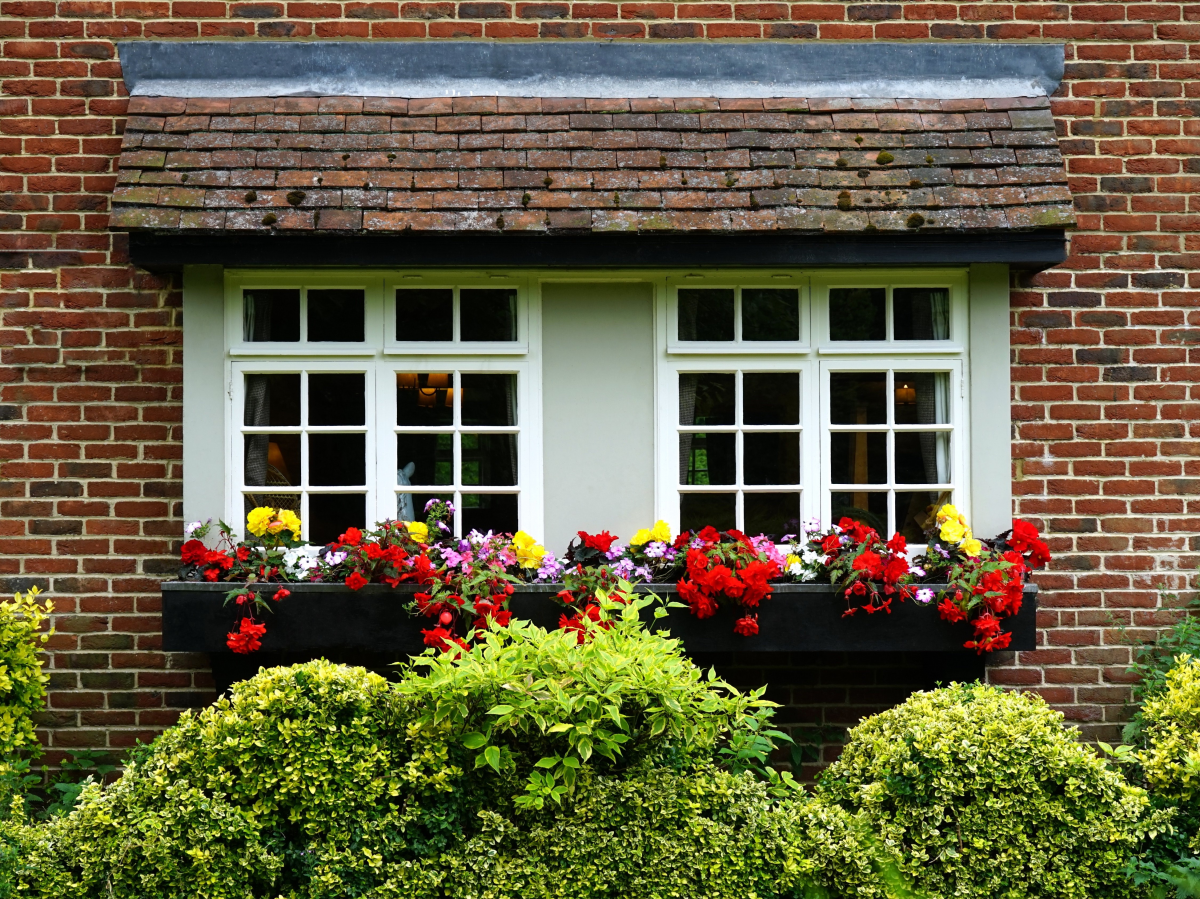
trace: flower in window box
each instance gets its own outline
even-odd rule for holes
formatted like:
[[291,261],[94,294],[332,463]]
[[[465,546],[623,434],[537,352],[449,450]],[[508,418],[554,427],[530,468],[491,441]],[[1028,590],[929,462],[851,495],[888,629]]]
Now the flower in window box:
[[405,522],[404,525],[410,536],[419,544],[428,545],[429,537],[428,527],[426,523],[414,521],[412,522]]
[[533,537],[524,531],[518,531],[513,535],[512,545],[516,553],[518,564],[524,569],[536,569],[540,567],[541,561],[547,554],[545,547],[537,543]]

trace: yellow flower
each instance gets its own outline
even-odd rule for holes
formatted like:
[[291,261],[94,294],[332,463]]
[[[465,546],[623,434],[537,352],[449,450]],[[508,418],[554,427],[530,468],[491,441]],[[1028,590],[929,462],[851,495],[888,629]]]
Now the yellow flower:
[[279,511],[278,520],[283,529],[290,531],[294,538],[300,538],[302,526],[300,519],[292,510],[284,509]]
[[981,541],[972,537],[962,540],[960,547],[969,557],[978,557],[982,551],[982,546]]
[[800,557],[794,554],[790,554],[786,557],[785,564],[785,569],[790,569],[794,565],[801,564],[801,560]]
[[960,519],[960,514],[953,504],[945,504],[939,508],[936,518],[938,523],[940,524],[949,519]]
[[427,544],[428,540],[428,526],[423,522],[412,521],[414,522],[402,522],[411,537],[420,544]]
[[966,534],[966,529],[955,519],[948,519],[941,524],[939,535],[941,539],[950,543],[957,544],[965,538]]
[[650,537],[652,541],[667,543],[671,542],[672,536],[670,527],[664,520],[658,520],[650,532]]
[[650,530],[644,528],[638,530],[629,542],[630,547],[641,546],[651,541],[652,535]]
[[512,546],[516,551],[517,559],[522,568],[538,568],[541,561],[547,552],[545,548],[537,543],[532,536],[523,531],[518,531],[513,536]]
[[261,537],[266,533],[270,524],[275,516],[275,509],[271,507],[257,507],[249,512],[247,516],[247,530],[254,536]]

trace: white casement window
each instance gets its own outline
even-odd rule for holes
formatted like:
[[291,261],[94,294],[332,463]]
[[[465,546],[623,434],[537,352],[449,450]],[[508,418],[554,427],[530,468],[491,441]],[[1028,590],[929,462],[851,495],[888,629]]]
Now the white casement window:
[[529,351],[529,306],[526,283],[518,279],[421,280],[303,276],[230,275],[226,290],[229,390],[230,473],[229,521],[242,521],[247,510],[261,504],[294,509],[304,521],[306,539],[323,544],[351,526],[365,527],[381,519],[420,519],[425,502],[435,497],[453,500],[457,509],[454,530],[512,531],[540,515],[539,467],[540,436],[536,363]]
[[931,510],[944,501],[966,502],[964,367],[966,356],[966,280],[961,274],[938,272],[828,274],[767,283],[747,277],[669,279],[666,288],[664,349],[659,379],[660,423],[659,499],[683,529],[710,525],[778,536],[798,532],[805,517],[818,516],[826,522],[848,516],[919,542]]

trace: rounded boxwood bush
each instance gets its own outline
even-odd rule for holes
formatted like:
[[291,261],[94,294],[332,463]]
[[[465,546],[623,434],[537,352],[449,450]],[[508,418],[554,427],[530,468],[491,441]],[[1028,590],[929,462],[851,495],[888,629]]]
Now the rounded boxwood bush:
[[1146,781],[1152,790],[1168,799],[1185,804],[1195,804],[1200,787],[1200,661],[1184,653],[1166,674],[1163,688],[1145,701],[1140,714],[1146,748],[1137,754]]
[[852,730],[842,756],[822,775],[821,794],[849,811],[863,814],[917,894],[930,899],[1112,899],[1129,894],[1130,884],[1123,872],[1140,837],[1139,825],[1149,805],[1145,793],[1105,766],[1039,697],[973,684],[914,694],[904,704],[868,719]]

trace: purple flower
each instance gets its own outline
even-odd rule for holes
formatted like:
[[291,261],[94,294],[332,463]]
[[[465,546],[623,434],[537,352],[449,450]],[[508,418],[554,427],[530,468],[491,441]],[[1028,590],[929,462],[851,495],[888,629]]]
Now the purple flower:
[[625,551],[625,547],[615,542],[605,554],[607,560],[612,561],[620,557]]
[[611,569],[613,574],[620,578],[628,579],[632,572],[635,564],[629,559],[625,558],[618,561]]
[[922,567],[915,565],[910,565],[910,573],[917,577],[922,578],[926,576],[926,571]]
[[667,550],[666,544],[658,541],[653,541],[646,545],[644,551],[645,555],[650,558],[663,558]]
[[933,589],[927,588],[919,588],[915,598],[917,602],[927,605],[932,602],[935,597]]
[[348,554],[344,551],[328,553],[325,560],[329,565],[334,566],[340,565],[346,559]]

